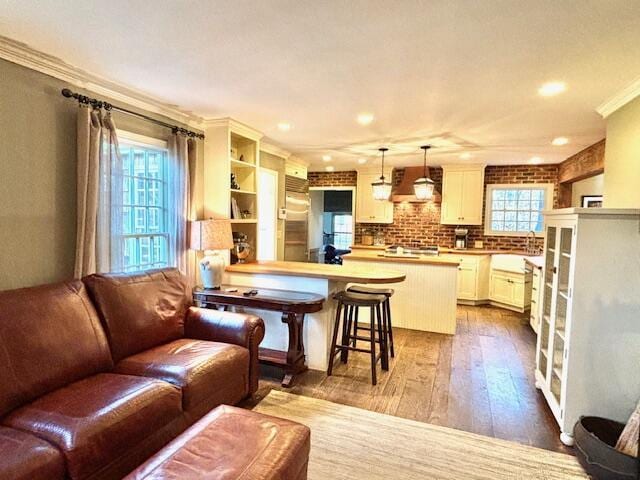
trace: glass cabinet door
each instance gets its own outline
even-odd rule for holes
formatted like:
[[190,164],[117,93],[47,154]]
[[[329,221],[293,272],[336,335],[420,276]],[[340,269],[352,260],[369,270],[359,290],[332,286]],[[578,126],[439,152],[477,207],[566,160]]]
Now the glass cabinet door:
[[562,383],[562,376],[565,358],[564,356],[566,336],[566,323],[568,306],[570,295],[570,274],[573,243],[573,228],[567,227],[560,229],[560,238],[558,243],[557,262],[557,282],[553,321],[553,362],[551,384],[551,392],[559,403],[560,399],[560,394]]
[[542,288],[542,306],[540,314],[540,325],[539,329],[540,341],[540,351],[538,361],[538,368],[548,382],[549,368],[550,335],[553,291],[554,268],[556,245],[556,227],[550,226],[547,229],[545,256],[544,273]]

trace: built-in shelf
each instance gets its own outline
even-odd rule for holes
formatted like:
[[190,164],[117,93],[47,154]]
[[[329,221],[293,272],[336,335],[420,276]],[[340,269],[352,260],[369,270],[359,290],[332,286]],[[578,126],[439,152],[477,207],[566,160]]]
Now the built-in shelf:
[[236,193],[252,195],[256,195],[256,193],[255,191],[251,191],[238,189],[230,189],[231,191],[231,193]]
[[566,300],[569,300],[568,290],[561,290],[559,289],[557,293],[563,298]]
[[555,334],[564,342],[565,340],[565,333],[564,329],[556,329]]
[[571,254],[570,253],[562,252],[561,251],[561,255],[566,258],[570,259],[571,258]]
[[550,252],[555,253],[556,249],[555,251],[555,248],[548,248],[547,250]]
[[553,371],[553,375],[554,373],[558,379],[561,380],[562,378],[562,368],[560,367],[554,367],[552,371]]
[[546,359],[548,356],[547,351],[543,349],[541,349],[540,352]]
[[257,223],[257,219],[232,219],[229,221],[233,224],[253,224]]
[[545,322],[545,323],[549,324],[550,322],[550,315],[544,315],[543,318]]
[[252,163],[247,162],[238,160],[233,158],[230,158],[230,162],[232,167],[243,168],[256,168],[256,165]]

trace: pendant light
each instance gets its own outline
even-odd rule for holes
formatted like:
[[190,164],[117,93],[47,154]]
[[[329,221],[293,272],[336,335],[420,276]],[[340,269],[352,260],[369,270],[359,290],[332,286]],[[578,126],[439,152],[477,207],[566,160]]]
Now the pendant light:
[[376,181],[371,184],[373,192],[373,198],[377,200],[388,200],[391,194],[392,187],[391,183],[386,180],[384,174],[384,156],[386,151],[389,149],[385,147],[382,147],[378,149],[382,154],[382,169],[380,178]]
[[425,145],[420,148],[424,150],[423,171],[423,177],[416,180],[413,185],[415,195],[418,200],[429,200],[432,198],[434,189],[434,183],[427,175],[427,169],[426,160],[427,150],[431,148],[431,145]]

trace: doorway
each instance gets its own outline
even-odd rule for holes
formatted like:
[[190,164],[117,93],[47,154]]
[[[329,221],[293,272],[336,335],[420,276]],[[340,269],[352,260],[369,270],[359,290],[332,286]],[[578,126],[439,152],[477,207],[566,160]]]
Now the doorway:
[[325,263],[324,249],[330,244],[339,251],[349,250],[354,241],[354,227],[355,187],[310,187],[310,194],[309,234],[308,245],[311,262]]
[[257,260],[276,260],[277,252],[277,218],[278,196],[278,171],[260,167],[258,175],[258,218],[257,223],[258,233]]

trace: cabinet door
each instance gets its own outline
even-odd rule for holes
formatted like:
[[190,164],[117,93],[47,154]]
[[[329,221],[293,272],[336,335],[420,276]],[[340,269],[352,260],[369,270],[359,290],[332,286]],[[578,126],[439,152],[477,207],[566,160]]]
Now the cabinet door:
[[462,220],[462,201],[464,177],[464,172],[460,171],[449,171],[444,173],[443,180],[443,186],[441,212],[441,224],[460,224]]
[[389,201],[382,201],[373,199],[373,191],[371,183],[379,178],[380,174],[366,174],[358,173],[358,177],[356,197],[356,221],[362,223],[393,223],[393,203]]
[[482,213],[484,186],[484,170],[475,170],[473,171],[466,171],[463,173],[462,194],[462,199],[460,207],[460,215],[462,224],[469,225],[478,225],[482,224]]
[[490,290],[490,299],[497,302],[508,304],[512,304],[514,296],[513,282],[511,280],[508,276],[495,272],[491,273]]
[[477,296],[477,268],[474,266],[470,266],[460,265],[458,268],[458,273],[457,296],[458,299],[475,300]]

